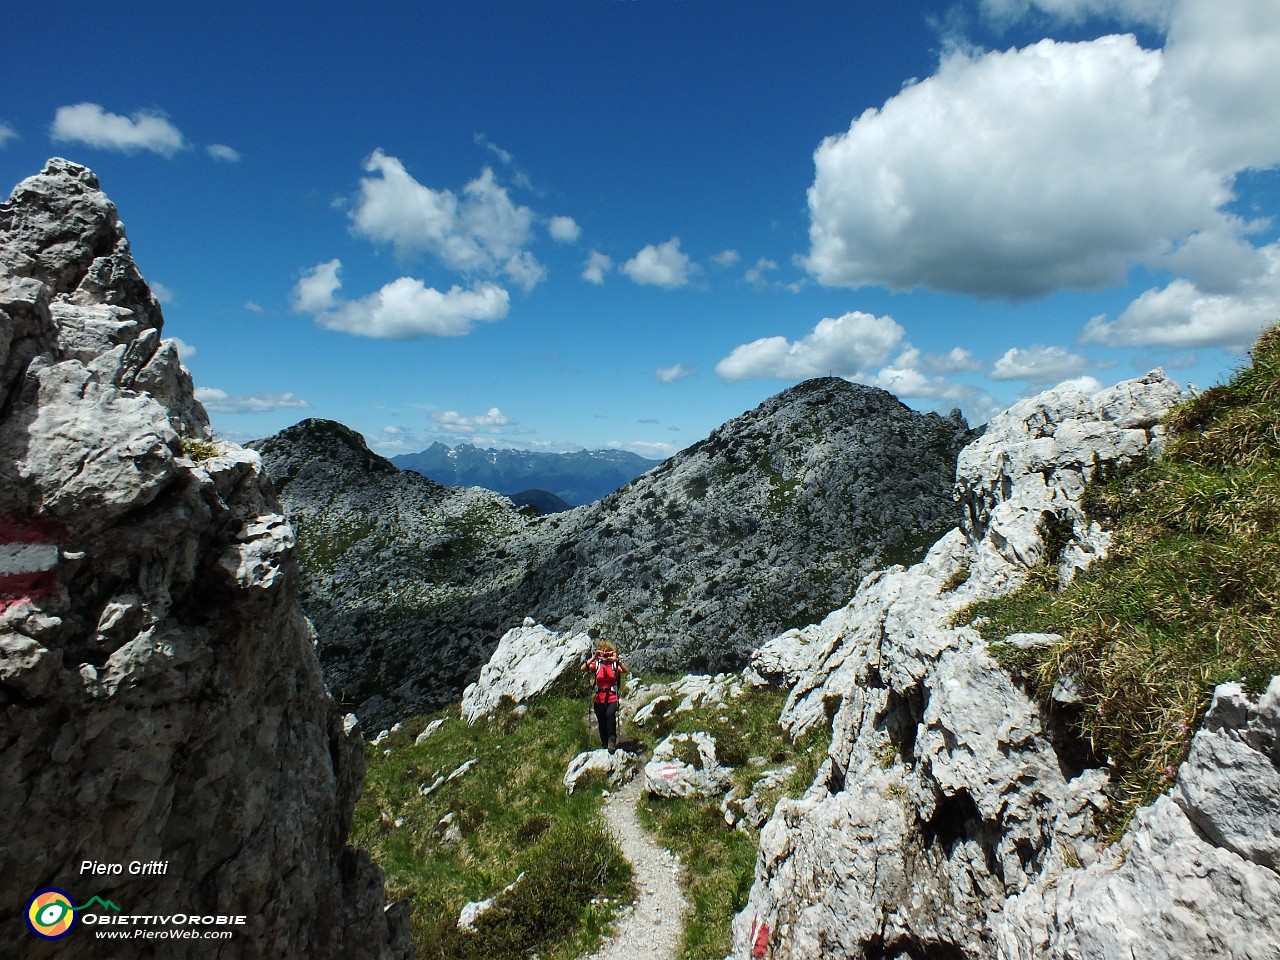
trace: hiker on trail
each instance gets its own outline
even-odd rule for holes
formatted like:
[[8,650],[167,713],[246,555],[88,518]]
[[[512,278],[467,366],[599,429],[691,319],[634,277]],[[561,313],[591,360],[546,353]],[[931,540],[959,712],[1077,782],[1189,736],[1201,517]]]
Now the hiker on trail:
[[596,642],[591,658],[581,666],[580,671],[592,673],[595,681],[593,704],[598,723],[602,747],[613,753],[617,746],[617,717],[621,676],[627,672],[627,668],[621,660],[612,644],[605,641]]

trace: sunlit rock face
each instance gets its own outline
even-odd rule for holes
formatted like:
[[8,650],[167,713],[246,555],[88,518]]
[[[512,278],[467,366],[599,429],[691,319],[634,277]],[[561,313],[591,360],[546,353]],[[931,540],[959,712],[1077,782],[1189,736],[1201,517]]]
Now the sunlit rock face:
[[[5,712],[1,741],[0,952],[7,956],[91,957],[106,954],[87,928],[47,943],[26,929],[26,907],[36,890],[61,888],[81,904],[98,895],[130,913],[245,917],[228,941],[137,940],[128,953],[138,957],[400,957],[408,955],[404,910],[385,908],[381,872],[344,841],[363,776],[361,737],[326,694],[313,648],[313,631],[296,606],[294,536],[253,452],[210,439],[208,421],[172,341],[161,340],[162,314],[130,254],[122,225],[92,171],[55,159],[0,206],[0,708]],[[104,872],[82,871],[84,861],[108,865]],[[132,874],[136,863],[164,866]]]

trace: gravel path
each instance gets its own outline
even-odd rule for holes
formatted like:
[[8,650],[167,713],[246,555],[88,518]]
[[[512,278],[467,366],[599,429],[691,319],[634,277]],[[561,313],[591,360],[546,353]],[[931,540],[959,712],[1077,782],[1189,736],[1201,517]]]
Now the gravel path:
[[638,896],[633,905],[617,920],[617,934],[604,942],[599,951],[584,960],[674,960],[681,938],[687,904],[679,882],[680,863],[673,854],[657,845],[638,823],[636,804],[642,789],[643,777],[642,771],[627,785],[607,798],[604,805],[605,818],[615,834],[625,856],[633,865]]

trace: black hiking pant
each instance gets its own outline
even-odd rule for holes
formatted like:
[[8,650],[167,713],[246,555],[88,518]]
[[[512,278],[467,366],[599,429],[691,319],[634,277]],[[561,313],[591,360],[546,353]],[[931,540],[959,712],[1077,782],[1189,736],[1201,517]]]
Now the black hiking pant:
[[608,703],[595,703],[594,708],[598,723],[602,748],[608,748],[611,740],[616,740],[617,732],[617,723],[618,701]]

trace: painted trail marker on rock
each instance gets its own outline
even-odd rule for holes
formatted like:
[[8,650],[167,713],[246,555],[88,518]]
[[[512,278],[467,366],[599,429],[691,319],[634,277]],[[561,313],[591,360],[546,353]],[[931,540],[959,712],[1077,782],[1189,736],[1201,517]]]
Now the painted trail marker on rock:
[[11,517],[0,517],[0,614],[21,603],[32,601],[53,591],[56,585],[56,569],[59,558],[60,531],[53,525],[37,519],[26,520]]

